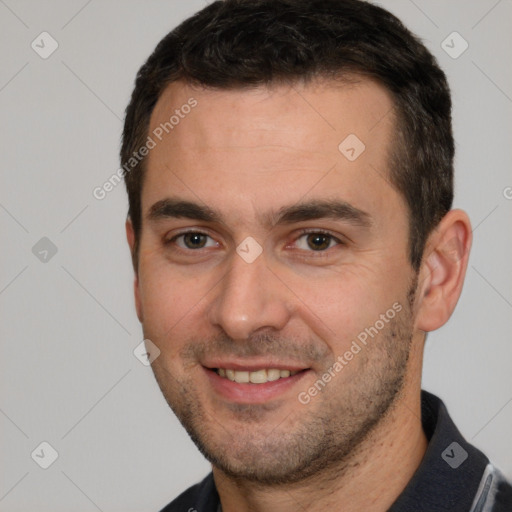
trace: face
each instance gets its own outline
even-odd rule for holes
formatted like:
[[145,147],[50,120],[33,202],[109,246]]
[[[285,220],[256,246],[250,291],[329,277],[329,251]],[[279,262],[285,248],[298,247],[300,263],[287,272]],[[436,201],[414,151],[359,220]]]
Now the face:
[[[204,455],[218,468],[228,474],[261,482],[293,482],[345,458],[365,439],[393,405],[402,388],[410,364],[409,357],[415,326],[410,304],[415,275],[408,261],[408,211],[400,194],[389,184],[387,163],[394,129],[391,99],[384,89],[366,79],[349,84],[319,83],[247,90],[202,90],[177,82],[170,85],[156,104],[148,132],[161,134],[148,156],[142,196],[142,222],[138,273],[135,285],[137,308],[145,335],[162,351],[151,365],[164,396]],[[160,128],[167,122],[167,134]]]

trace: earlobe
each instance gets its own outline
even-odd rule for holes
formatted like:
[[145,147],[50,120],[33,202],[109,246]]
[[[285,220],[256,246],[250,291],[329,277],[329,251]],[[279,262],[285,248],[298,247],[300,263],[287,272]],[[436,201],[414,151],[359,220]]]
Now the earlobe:
[[130,250],[134,272],[134,292],[135,304],[138,318],[141,323],[143,322],[142,302],[141,301],[139,285],[139,278],[137,265],[136,250],[136,238],[132,222],[131,222],[130,218],[128,218],[125,225],[127,239]]
[[420,290],[416,322],[417,328],[427,332],[435,330],[445,324],[453,312],[461,293],[468,262],[472,239],[471,225],[467,214],[461,210],[452,210],[445,215],[428,240],[420,272]]

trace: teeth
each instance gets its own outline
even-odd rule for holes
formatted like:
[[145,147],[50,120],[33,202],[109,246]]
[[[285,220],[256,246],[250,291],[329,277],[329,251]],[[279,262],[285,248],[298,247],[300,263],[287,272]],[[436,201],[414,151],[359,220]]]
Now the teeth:
[[279,379],[280,377],[280,370],[276,369],[270,369],[268,370],[267,371],[267,380],[270,381],[274,381]]
[[248,371],[236,371],[235,370],[234,375],[235,382],[242,383],[248,383],[250,380]]
[[275,381],[281,378],[286,378],[294,375],[298,373],[298,371],[283,370],[275,369],[263,369],[251,372],[247,371],[237,371],[230,369],[218,368],[217,372],[219,376],[224,377],[232,381],[239,383],[251,383],[258,384]]
[[267,371],[263,368],[262,370],[251,372],[249,376],[251,384],[252,383],[264,383],[268,381],[267,375]]

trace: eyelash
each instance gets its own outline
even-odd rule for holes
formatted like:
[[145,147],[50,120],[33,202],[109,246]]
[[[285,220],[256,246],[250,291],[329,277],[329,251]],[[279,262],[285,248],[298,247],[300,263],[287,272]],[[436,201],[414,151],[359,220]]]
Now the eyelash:
[[[297,236],[294,240],[295,242],[305,235],[314,234],[324,235],[325,236],[330,237],[331,241],[335,241],[340,246],[346,245],[345,243],[329,231],[321,229],[306,228],[301,230],[300,230]],[[203,235],[213,239],[209,234],[201,231],[189,230],[180,233],[174,236],[170,239],[163,242],[167,246],[175,243],[177,239],[184,236],[188,234],[192,234]],[[328,247],[330,248],[320,251],[313,251],[315,250],[305,251],[319,255],[316,257],[323,255],[334,247]],[[177,249],[186,252],[198,252],[203,248],[195,249],[185,249],[178,246]]]
[[342,246],[346,244],[339,238],[332,233],[327,230],[310,228],[306,228],[299,231],[298,235],[294,239],[294,244],[296,244],[298,240],[304,236],[312,234],[317,235],[321,235],[329,237],[329,245],[333,242],[337,243],[333,246],[323,250],[315,251],[311,249],[309,250],[304,249],[304,250],[298,249],[301,251],[307,252],[308,256],[317,258],[328,257],[333,249],[338,246]]

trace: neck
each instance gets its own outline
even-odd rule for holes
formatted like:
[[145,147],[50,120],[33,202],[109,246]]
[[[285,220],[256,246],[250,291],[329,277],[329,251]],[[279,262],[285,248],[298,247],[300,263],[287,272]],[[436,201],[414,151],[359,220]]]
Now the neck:
[[[324,511],[330,509],[351,512],[363,510],[371,510],[375,512],[385,512],[402,492],[418,467],[425,453],[428,443],[422,428],[420,394],[421,364],[419,369],[411,367],[412,372],[408,373],[402,394],[391,411],[380,423],[369,437],[350,455],[350,459],[341,461],[339,467],[331,468],[324,474],[318,474],[313,478],[285,486],[265,486],[254,482],[236,481],[217,468],[213,468],[214,480],[221,500],[223,512],[294,512],[301,509],[311,512]],[[415,375],[413,383],[410,378],[410,374]]]

